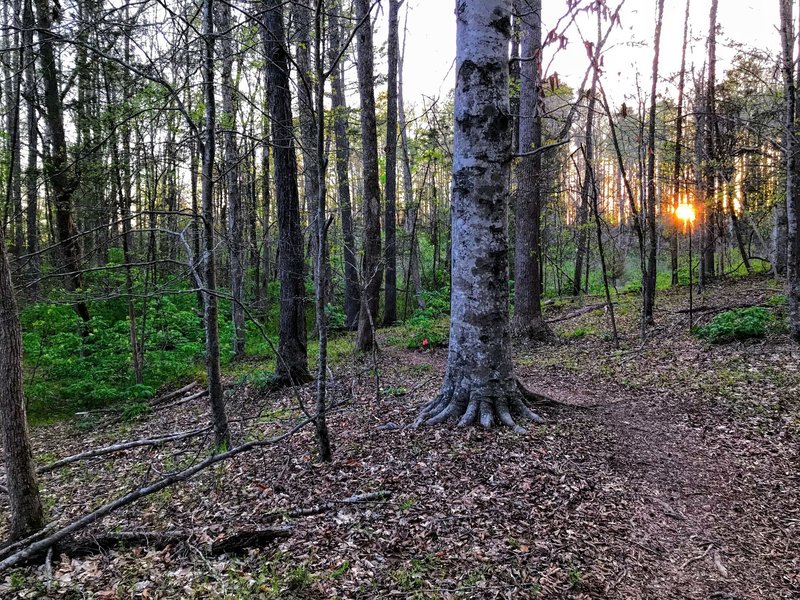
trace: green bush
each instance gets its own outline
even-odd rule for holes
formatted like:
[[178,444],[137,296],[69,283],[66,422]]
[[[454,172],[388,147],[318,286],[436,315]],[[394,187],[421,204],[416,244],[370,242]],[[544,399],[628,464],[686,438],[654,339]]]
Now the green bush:
[[773,317],[767,309],[760,307],[750,307],[730,310],[716,315],[708,325],[695,328],[697,335],[714,343],[727,343],[735,340],[762,337],[767,333],[768,328],[773,321]]

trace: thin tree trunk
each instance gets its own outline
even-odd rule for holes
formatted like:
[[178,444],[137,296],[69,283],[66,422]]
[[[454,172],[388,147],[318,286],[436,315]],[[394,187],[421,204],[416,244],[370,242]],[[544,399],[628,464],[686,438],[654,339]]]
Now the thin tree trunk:
[[290,88],[288,68],[288,51],[286,47],[283,18],[283,2],[279,0],[264,0],[265,44],[265,54],[268,60],[268,99],[270,116],[272,124],[272,141],[274,156],[275,193],[277,206],[279,245],[278,267],[280,282],[280,316],[278,354],[276,358],[276,372],[284,382],[292,384],[304,383],[311,380],[307,359],[303,246],[303,237],[300,222],[300,214]]
[[364,250],[361,271],[362,289],[356,346],[359,351],[366,352],[373,348],[375,341],[375,326],[377,322],[380,290],[382,281],[380,209],[380,197],[376,113],[375,107],[373,57],[374,56],[372,26],[370,16],[370,0],[355,0],[356,18],[361,25],[356,36],[357,44],[359,94],[361,105],[361,124],[363,179]]
[[[406,277],[406,301],[404,305],[404,319],[408,306],[409,282],[413,285],[417,306],[424,309],[426,305],[422,292],[422,282],[420,270],[420,254],[417,230],[417,225],[419,202],[414,201],[411,167],[408,144],[407,126],[403,92],[403,76],[406,35],[407,29],[404,25],[403,48],[398,59],[398,113],[402,158],[405,217],[404,225],[406,234],[409,238],[409,250],[408,269]],[[407,7],[405,18],[407,19],[408,11]]]
[[333,125],[335,142],[335,163],[337,178],[337,192],[342,224],[345,296],[344,301],[345,327],[355,329],[358,323],[360,296],[354,238],[349,174],[350,150],[348,134],[349,115],[346,100],[344,84],[344,72],[341,64],[332,64],[338,57],[341,50],[341,25],[339,16],[340,6],[338,0],[332,11],[328,27],[330,36],[329,55],[331,74]]
[[397,319],[397,260],[396,237],[397,152],[398,88],[398,65],[399,43],[398,37],[399,17],[398,13],[403,0],[389,0],[388,64],[387,101],[385,163],[386,176],[385,181],[385,193],[386,197],[384,229],[385,241],[385,284],[384,323],[391,326]]
[[[83,276],[81,270],[81,252],[77,229],[72,214],[72,196],[78,186],[79,178],[75,172],[76,166],[69,161],[64,124],[64,113],[59,85],[54,45],[55,36],[51,30],[51,8],[49,0],[36,0],[37,25],[39,38],[39,52],[44,90],[44,97],[50,140],[50,154],[46,158],[44,167],[51,187],[55,210],[56,232],[63,259],[63,266],[66,273],[65,286],[68,291],[76,292],[83,288]],[[86,302],[77,300],[73,305],[76,312],[85,324],[90,318]]]
[[704,279],[715,275],[715,254],[717,233],[716,228],[716,221],[718,217],[716,194],[716,171],[714,164],[716,153],[714,138],[716,104],[715,100],[716,84],[716,35],[718,0],[712,0],[709,19],[708,50],[708,72],[706,89],[705,126],[705,155],[704,182],[705,214],[704,227],[705,243],[703,247],[704,258],[703,263]]
[[28,270],[31,287],[31,294],[34,299],[39,297],[39,281],[41,274],[41,259],[39,255],[38,192],[37,150],[38,142],[38,121],[36,105],[37,93],[33,40],[33,30],[35,23],[31,0],[25,0],[23,8],[23,44],[25,49],[23,61],[25,65],[25,77],[27,101],[26,105],[28,144],[27,162],[25,176],[27,209],[26,218],[27,234]]
[[[681,181],[683,133],[683,109],[685,90],[686,52],[688,37],[690,6],[690,0],[686,0],[681,58],[681,64],[679,72],[676,126],[676,133],[673,180],[673,209],[678,205],[682,186]],[[678,235],[679,231],[677,227],[673,227],[670,238],[671,268],[672,273],[671,280],[672,286],[677,286],[679,282],[678,275],[679,268],[678,263]]]
[[643,284],[643,320],[646,325],[654,325],[654,312],[657,271],[657,236],[656,207],[657,203],[655,174],[656,150],[655,145],[657,98],[660,46],[664,4],[664,0],[658,0],[654,42],[654,54],[652,66],[652,74],[650,103],[648,125],[647,158],[647,210],[646,215],[648,247],[647,252],[647,276]]
[[[317,390],[315,425],[315,433],[321,462],[331,462],[332,456],[329,432],[326,419],[327,405],[327,381],[328,359],[327,353],[328,335],[328,326],[325,308],[328,257],[327,231],[330,223],[326,218],[326,177],[327,160],[325,154],[325,123],[324,98],[325,94],[324,63],[322,48],[324,0],[316,0],[315,21],[314,60],[316,88],[315,93],[315,130],[317,136],[315,142],[318,183],[317,214],[315,218],[317,242],[316,247],[318,253],[315,262],[315,307],[318,337]],[[335,70],[336,64],[331,67]]]
[[27,425],[25,402],[23,395],[22,352],[21,330],[4,240],[0,239],[0,350],[0,403],[8,494],[10,509],[10,536],[12,540],[22,539],[44,527],[44,519]]
[[[517,183],[515,225],[515,300],[512,330],[518,335],[529,340],[542,340],[551,336],[541,310],[541,288],[540,267],[542,250],[541,243],[542,153],[522,157],[517,167]],[[519,115],[519,147],[523,155],[542,147],[542,126],[543,96],[541,82],[541,55],[542,51],[541,0],[521,0],[522,13],[521,22],[522,47],[521,51]]]
[[218,300],[216,290],[214,223],[214,209],[213,205],[216,111],[214,84],[214,13],[213,0],[203,0],[203,87],[205,107],[204,125],[205,129],[202,151],[202,179],[201,188],[204,241],[204,257],[203,266],[205,291],[204,296],[204,314],[206,338],[206,368],[210,403],[215,434],[215,441],[218,449],[227,448],[230,444],[230,435],[223,394],[221,377],[218,320]]
[[800,222],[800,202],[797,197],[800,178],[800,144],[798,144],[797,105],[797,93],[793,70],[794,57],[793,52],[794,35],[792,14],[793,10],[793,0],[781,0],[780,5],[782,52],[782,62],[785,98],[785,141],[787,228],[788,247],[787,256],[787,295],[789,314],[789,323],[790,335],[800,343],[800,232],[797,227]]
[[585,133],[585,150],[584,154],[586,163],[584,171],[584,180],[581,190],[577,224],[578,232],[576,246],[575,266],[573,279],[572,296],[580,295],[583,272],[583,266],[588,254],[588,242],[589,192],[590,172],[594,158],[594,123],[596,100],[600,66],[599,63],[604,39],[600,32],[601,15],[598,10],[597,19],[597,40],[592,57],[592,81],[588,96],[587,111],[587,119]]
[[220,2],[216,7],[222,61],[221,78],[221,89],[223,116],[222,122],[224,153],[224,166],[226,178],[227,228],[230,262],[231,314],[233,328],[232,343],[233,358],[238,359],[244,357],[246,336],[244,301],[244,256],[242,199],[240,185],[240,158],[235,136],[237,118],[234,94],[236,90],[232,75],[234,52],[231,30],[232,26],[231,9],[227,2]]

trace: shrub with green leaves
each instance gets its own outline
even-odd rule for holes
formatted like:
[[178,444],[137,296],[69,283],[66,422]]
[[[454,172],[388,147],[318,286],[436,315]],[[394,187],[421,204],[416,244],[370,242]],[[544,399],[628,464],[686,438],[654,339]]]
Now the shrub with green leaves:
[[765,336],[774,318],[767,309],[760,307],[749,307],[747,308],[739,308],[723,312],[715,316],[709,324],[695,328],[697,335],[714,343],[724,343],[751,338],[756,338]]

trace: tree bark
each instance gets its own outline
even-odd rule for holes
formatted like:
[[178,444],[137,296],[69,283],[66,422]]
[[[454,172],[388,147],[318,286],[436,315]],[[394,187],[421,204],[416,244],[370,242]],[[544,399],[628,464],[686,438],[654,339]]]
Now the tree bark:
[[[515,334],[527,340],[544,340],[552,335],[543,317],[541,306],[542,289],[540,276],[541,258],[542,160],[542,151],[531,155],[522,157],[517,167],[517,180],[515,226],[515,300],[512,327]],[[519,116],[519,145],[522,155],[542,147],[542,121],[543,99],[541,80],[542,35],[541,16],[542,5],[541,0],[521,0],[521,50]]]
[[44,519],[28,432],[25,402],[23,395],[22,356],[22,342],[20,325],[4,240],[0,239],[0,411],[2,415],[2,426],[6,473],[10,510],[10,536],[12,540],[21,539],[44,527]]
[[456,84],[454,126],[451,315],[447,371],[439,395],[423,408],[415,424],[433,424],[457,417],[460,426],[479,421],[484,428],[499,423],[518,429],[514,416],[538,420],[526,405],[513,373],[509,313],[507,217],[508,213],[508,187],[512,140],[509,95],[508,45],[511,32],[511,0],[458,0],[456,10],[457,28]]
[[279,0],[264,0],[264,20],[266,29],[264,37],[268,79],[268,100],[272,129],[275,187],[278,221],[279,248],[278,265],[280,284],[280,314],[278,355],[276,359],[276,374],[286,383],[297,384],[311,381],[307,359],[303,246],[303,238],[300,222],[300,214],[290,87],[288,68],[288,51],[286,45],[283,18],[283,3]]
[[379,297],[382,280],[379,176],[376,113],[374,92],[373,45],[372,25],[370,17],[370,0],[355,0],[355,8],[356,20],[361,23],[357,35],[358,78],[359,86],[363,173],[364,248],[361,273],[362,291],[356,341],[356,346],[359,351],[366,352],[374,347],[379,304]]

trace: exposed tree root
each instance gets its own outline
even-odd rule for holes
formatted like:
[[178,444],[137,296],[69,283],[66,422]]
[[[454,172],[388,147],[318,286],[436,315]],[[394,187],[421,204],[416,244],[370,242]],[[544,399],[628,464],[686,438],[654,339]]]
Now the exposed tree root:
[[595,408],[601,406],[601,404],[586,405],[584,406],[562,402],[548,396],[529,390],[517,377],[516,381],[518,390],[529,405],[538,406],[577,409],[581,410]]
[[468,393],[455,391],[452,386],[447,386],[431,401],[424,406],[412,427],[441,424],[451,419],[457,419],[457,426],[464,427],[478,423],[485,428],[490,428],[498,424],[505,425],[520,433],[526,430],[516,422],[520,419],[543,424],[543,419],[530,409],[524,396],[518,389],[512,389],[509,394],[492,396],[476,391]]

